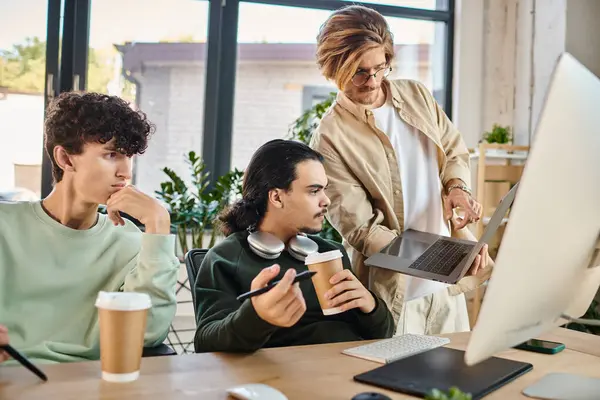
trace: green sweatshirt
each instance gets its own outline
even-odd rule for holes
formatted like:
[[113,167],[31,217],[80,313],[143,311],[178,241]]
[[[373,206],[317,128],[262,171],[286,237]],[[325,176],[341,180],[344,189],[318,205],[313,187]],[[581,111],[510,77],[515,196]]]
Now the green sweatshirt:
[[[251,352],[264,347],[275,347],[384,338],[392,337],[394,325],[392,317],[383,301],[376,297],[376,307],[371,313],[366,314],[356,309],[332,316],[323,316],[312,281],[308,280],[299,284],[305,299],[307,310],[300,320],[291,328],[281,328],[270,324],[259,317],[249,299],[241,303],[235,297],[250,290],[251,282],[262,269],[278,263],[281,267],[280,275],[276,279],[281,279],[288,268],[294,268],[298,273],[307,270],[306,266],[284,251],[277,260],[266,260],[254,254],[247,243],[248,232],[242,232],[231,235],[208,252],[199,270],[195,286],[197,328],[194,341],[196,352],[213,352],[217,351],[240,352]],[[342,246],[315,236],[310,236],[319,246],[319,253],[337,249],[343,252],[344,269],[350,269],[350,262],[348,256]]]
[[99,340],[98,317],[95,301],[99,291],[123,291],[147,293],[151,297],[152,307],[149,311],[144,346],[156,346],[164,341],[176,310],[176,297],[175,288],[179,262],[174,253],[175,239],[173,235],[144,234],[128,220],[125,226],[114,226],[105,215],[99,213],[97,223],[89,230],[74,230],[59,223],[46,214],[39,202],[25,203],[0,203],[0,324],[7,326],[11,345],[34,360],[44,362],[64,362],[99,359]]

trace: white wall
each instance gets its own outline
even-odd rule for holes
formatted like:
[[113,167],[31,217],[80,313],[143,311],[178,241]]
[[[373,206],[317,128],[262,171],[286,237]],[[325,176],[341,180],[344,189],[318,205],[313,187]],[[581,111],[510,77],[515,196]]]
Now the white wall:
[[533,88],[533,93],[531,107],[531,120],[530,139],[534,135],[537,122],[545,100],[546,94],[551,77],[557,61],[561,53],[565,51],[566,23],[566,0],[535,0],[534,5],[533,62],[532,68]]
[[481,85],[483,81],[484,23],[484,4],[482,0],[457,0],[456,5],[456,14],[454,54],[453,105],[452,120],[459,129],[469,147],[475,146],[480,137],[482,126],[482,116],[483,106]]
[[515,78],[513,127],[514,137],[514,143],[520,145],[529,145],[532,119],[531,109],[533,94],[532,70],[533,60],[533,49],[532,42],[534,38],[534,6],[535,0],[520,0],[517,6],[516,22],[515,63]]
[[[565,49],[567,34],[567,0],[458,0],[456,14],[455,74],[454,85],[455,90],[453,118],[470,148],[476,146],[483,132],[490,129],[494,123],[512,126],[516,144],[528,145],[544,101],[551,74],[559,56]],[[580,23],[577,15],[600,7],[594,0],[581,1],[590,5],[582,11],[578,0],[568,0],[578,5],[573,7],[572,15],[573,25]],[[595,29],[592,17],[584,28],[578,27],[583,33],[572,30],[572,37],[581,36]],[[585,46],[587,59],[593,60],[599,56],[597,51]]]

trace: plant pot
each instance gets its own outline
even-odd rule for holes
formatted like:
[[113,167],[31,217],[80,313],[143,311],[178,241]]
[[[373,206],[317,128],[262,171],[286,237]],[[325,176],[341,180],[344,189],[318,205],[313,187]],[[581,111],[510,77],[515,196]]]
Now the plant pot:
[[487,149],[486,151],[486,155],[495,156],[504,156],[508,155],[508,151],[504,149]]

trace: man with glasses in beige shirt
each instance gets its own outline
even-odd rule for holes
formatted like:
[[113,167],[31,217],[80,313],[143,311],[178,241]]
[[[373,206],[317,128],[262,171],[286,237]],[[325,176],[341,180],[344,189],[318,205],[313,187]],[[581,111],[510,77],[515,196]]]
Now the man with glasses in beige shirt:
[[[469,187],[470,175],[468,151],[459,133],[430,93],[421,83],[409,80],[387,81],[394,55],[392,36],[384,17],[372,9],[361,6],[348,6],[334,12],[322,26],[318,35],[317,61],[323,75],[336,83],[339,91],[335,102],[322,119],[318,129],[311,141],[311,146],[324,156],[329,182],[327,193],[332,200],[327,217],[353,251],[353,268],[363,283],[369,285],[387,304],[397,324],[397,333],[436,334],[470,330],[464,293],[474,288],[489,275],[491,263],[485,246],[475,260],[469,275],[454,286],[411,277],[388,270],[365,267],[364,260],[386,246],[405,229],[413,229],[442,235],[474,239],[466,225],[479,220],[482,206],[472,198]],[[460,208],[465,215],[458,217],[455,208]]]

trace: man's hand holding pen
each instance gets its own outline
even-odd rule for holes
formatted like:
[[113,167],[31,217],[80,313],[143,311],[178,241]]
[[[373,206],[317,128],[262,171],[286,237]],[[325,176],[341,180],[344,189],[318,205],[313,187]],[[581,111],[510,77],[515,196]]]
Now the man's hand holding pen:
[[[300,319],[306,310],[306,304],[298,283],[293,283],[297,272],[293,269],[289,269],[281,280],[273,289],[266,293],[251,298],[252,304],[259,317],[270,324],[281,327],[291,327]],[[280,268],[277,264],[271,267],[263,269],[255,278],[252,282],[251,289],[255,290],[267,285],[269,281],[278,275]]]

